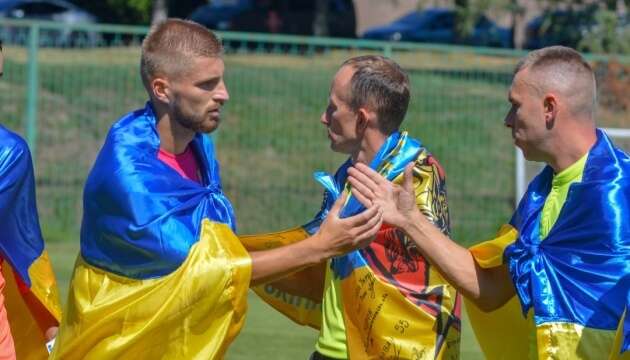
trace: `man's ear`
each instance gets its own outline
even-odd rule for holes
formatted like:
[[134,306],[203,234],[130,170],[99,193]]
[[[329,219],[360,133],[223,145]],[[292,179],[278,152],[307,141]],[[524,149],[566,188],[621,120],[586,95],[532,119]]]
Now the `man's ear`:
[[547,129],[553,128],[559,108],[558,99],[556,95],[552,93],[547,93],[543,98],[543,109],[544,117]]
[[150,83],[150,88],[152,92],[155,99],[163,103],[168,104],[170,103],[170,99],[171,95],[170,85],[167,79],[160,77],[155,77]]
[[365,131],[369,127],[377,127],[376,120],[377,122],[376,114],[372,111],[364,107],[360,107],[357,112],[357,131]]

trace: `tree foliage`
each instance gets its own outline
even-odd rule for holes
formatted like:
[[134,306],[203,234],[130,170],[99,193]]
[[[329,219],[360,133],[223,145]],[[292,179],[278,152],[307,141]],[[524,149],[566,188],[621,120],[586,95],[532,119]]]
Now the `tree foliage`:
[[[100,22],[107,23],[137,25],[146,25],[150,24],[155,1],[151,0],[101,0],[97,1],[91,0],[69,0],[72,2],[93,14],[98,18]],[[168,10],[168,15],[172,17],[186,18],[195,8],[208,2],[207,0],[165,0]]]
[[630,26],[627,24],[622,24],[620,19],[615,12],[605,8],[601,8],[596,11],[594,15],[595,25],[584,34],[578,43],[577,48],[582,51],[598,53],[630,54]]
[[[547,37],[550,42],[562,44],[576,48],[582,51],[602,53],[611,53],[626,54],[630,53],[630,24],[622,22],[619,16],[620,5],[617,0],[606,0],[598,2],[583,0],[537,0],[539,6],[543,13],[543,21],[538,35]],[[512,20],[512,28],[514,39],[514,43],[517,48],[523,43],[526,23],[523,22],[525,7],[522,0],[455,0],[456,18],[456,30],[461,38],[470,35],[479,16],[491,9],[510,13]],[[560,9],[566,12],[565,16],[553,18],[553,13]],[[624,0],[626,8],[630,8],[630,0]]]
[[456,18],[455,29],[460,38],[464,38],[470,36],[474,30],[475,24],[481,15],[491,8],[496,3],[502,1],[498,0],[455,0],[455,8]]

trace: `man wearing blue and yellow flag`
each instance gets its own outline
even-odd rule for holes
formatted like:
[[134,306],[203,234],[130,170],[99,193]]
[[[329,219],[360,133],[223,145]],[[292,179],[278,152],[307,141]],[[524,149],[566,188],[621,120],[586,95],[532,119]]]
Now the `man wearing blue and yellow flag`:
[[189,21],[170,19],[153,27],[142,44],[141,75],[150,99],[144,108],[127,114],[113,125],[89,175],[84,190],[84,211],[81,232],[81,249],[72,277],[66,313],[52,354],[52,358],[85,359],[211,359],[222,358],[229,344],[239,332],[245,318],[247,289],[250,285],[272,280],[306,266],[310,266],[368,243],[380,228],[382,217],[378,207],[372,207],[359,215],[342,219],[338,216],[343,199],[337,202],[317,233],[298,243],[272,250],[247,252],[235,235],[235,219],[231,204],[222,191],[218,165],[209,133],[219,126],[220,110],[229,97],[224,81],[224,65],[220,41],[214,34],[198,24]]
[[[459,358],[461,298],[400,230],[391,226],[382,226],[374,242],[365,247],[330,260],[325,268],[319,267],[307,269],[288,278],[254,289],[263,299],[298,323],[312,326],[320,331],[311,360],[385,358],[408,359],[444,359]],[[262,248],[303,239],[316,231],[335,200],[348,188],[347,171],[352,164],[360,163],[367,164],[390,180],[399,181],[406,164],[413,164],[415,206],[432,220],[446,235],[449,231],[449,217],[446,202],[445,174],[437,161],[420,142],[398,130],[406,114],[410,95],[408,77],[398,64],[386,57],[369,55],[352,58],[343,63],[331,85],[328,105],[320,120],[326,127],[332,150],[351,156],[333,176],[316,172],[315,177],[326,189],[322,209],[315,219],[306,225],[279,233],[241,237],[245,245]],[[347,216],[363,211],[364,207],[350,194],[341,214]]]
[[[0,359],[45,359],[48,355],[46,344],[55,336],[61,315],[56,282],[44,245],[39,223],[36,203],[34,171],[30,152],[26,143],[21,137],[0,125],[0,311]],[[2,48],[0,43],[0,77],[3,72],[3,61]]]
[[[466,249],[450,240],[428,222],[413,206],[413,189],[410,179],[402,187],[391,183],[367,167],[359,165],[349,171],[356,197],[366,204],[382,204],[386,222],[400,226],[414,241],[429,260],[469,301],[467,308],[480,345],[488,359],[614,359],[621,356],[621,332],[630,274],[630,157],[614,145],[604,132],[596,128],[594,117],[596,102],[596,85],[592,69],[579,53],[570,48],[555,46],[530,52],[516,67],[508,98],[511,106],[504,123],[510,129],[515,143],[529,160],[546,162],[547,166],[530,184],[509,224],[502,227],[497,238]],[[411,178],[411,169],[407,169],[406,180]]]

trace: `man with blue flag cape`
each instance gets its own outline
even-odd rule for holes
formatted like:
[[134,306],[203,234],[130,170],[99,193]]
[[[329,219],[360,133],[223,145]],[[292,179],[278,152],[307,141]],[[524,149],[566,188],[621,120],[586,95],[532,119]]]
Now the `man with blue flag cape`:
[[113,125],[89,175],[84,189],[84,211],[81,232],[81,251],[76,263],[69,293],[67,308],[52,355],[53,358],[90,359],[222,359],[228,346],[241,329],[245,317],[247,289],[252,284],[272,280],[304,267],[314,265],[368,243],[381,225],[381,212],[376,206],[350,218],[339,219],[342,201],[337,202],[317,233],[296,244],[276,249],[248,253],[235,235],[236,224],[231,204],[222,191],[218,165],[209,133],[217,128],[220,118],[220,109],[229,97],[223,78],[224,64],[221,55],[222,47],[217,37],[201,25],[189,21],[170,19],[153,27],[143,42],[141,61],[142,79],[150,98],[145,108],[129,113]]
[[[274,307],[297,322],[319,329],[320,333],[311,359],[360,359],[383,358],[410,359],[449,359],[459,357],[461,301],[457,293],[417,250],[397,227],[383,226],[374,241],[365,247],[331,259],[325,268],[319,267],[307,269],[286,279],[256,288],[257,294]],[[303,226],[282,232],[241,238],[246,247],[263,248],[286,244],[306,238],[321,226],[322,220],[340,194],[350,189],[347,182],[348,168],[357,163],[367,164],[390,180],[399,181],[406,164],[413,164],[414,205],[432,220],[446,235],[449,231],[449,219],[446,201],[445,174],[435,159],[420,142],[399,129],[407,110],[409,99],[409,79],[397,63],[384,57],[367,55],[352,58],[343,63],[332,82],[328,106],[321,119],[327,130],[332,150],[350,155],[349,159],[338,169],[334,177],[324,173],[316,173],[315,177],[326,189],[322,210],[314,220]],[[342,216],[354,215],[365,209],[351,193],[342,211]]]
[[360,165],[348,171],[357,197],[366,204],[380,203],[384,208],[385,221],[401,227],[440,271],[468,300],[469,316],[484,354],[490,359],[613,359],[627,355],[627,348],[620,348],[623,316],[626,305],[630,270],[630,157],[615,146],[605,133],[595,127],[596,88],[594,74],[589,64],[573,49],[556,46],[531,52],[517,65],[509,96],[511,108],[505,119],[506,126],[511,129],[514,140],[527,159],[546,162],[547,166],[530,184],[509,224],[502,227],[497,238],[466,249],[453,242],[432,226],[412,205],[412,186],[408,180],[403,187],[392,184],[369,168]]
[[[21,137],[0,125],[0,314],[0,359],[45,359],[48,355],[46,343],[55,336],[61,315],[56,282],[44,244],[40,228],[36,203],[34,171],[30,152],[26,143]],[[0,77],[3,72],[3,61],[2,48],[0,43]]]

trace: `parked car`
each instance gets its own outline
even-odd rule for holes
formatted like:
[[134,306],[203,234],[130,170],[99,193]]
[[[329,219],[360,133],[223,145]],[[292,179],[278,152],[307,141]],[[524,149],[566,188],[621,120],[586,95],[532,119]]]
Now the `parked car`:
[[471,35],[463,39],[459,39],[455,29],[456,15],[454,9],[432,8],[422,11],[414,11],[405,15],[389,24],[371,28],[365,31],[362,37],[368,39],[398,41],[406,41],[440,43],[461,43],[478,46],[511,47],[511,33],[509,29],[498,26],[484,15],[480,16],[477,20]]
[[[58,22],[70,25],[82,23],[93,23],[97,22],[96,17],[73,4],[64,0],[0,0],[0,18],[17,19],[45,20]],[[93,32],[79,31],[68,28],[61,30],[43,30],[40,38],[43,45],[67,46],[88,45],[96,45],[100,40],[100,34]],[[26,28],[12,27],[10,29],[6,29],[8,40],[19,43],[25,41]]]
[[571,10],[558,10],[546,13],[531,20],[526,26],[526,41],[524,47],[527,49],[536,49],[553,45],[561,45],[575,48],[583,36],[591,30],[596,24],[594,13],[586,10],[579,11]]
[[235,17],[253,8],[253,1],[249,0],[214,0],[209,4],[203,5],[197,8],[189,15],[189,19],[204,25],[209,28],[217,30],[230,30],[232,27],[232,23]]
[[[260,1],[252,0],[214,0],[210,4],[201,6],[193,11],[188,18],[201,24],[211,29],[222,30],[254,32],[277,33],[300,35],[313,35],[313,23],[315,16],[315,2],[311,0]],[[355,37],[355,21],[354,7],[351,0],[328,0],[328,8],[327,21],[330,36],[341,37]]]

